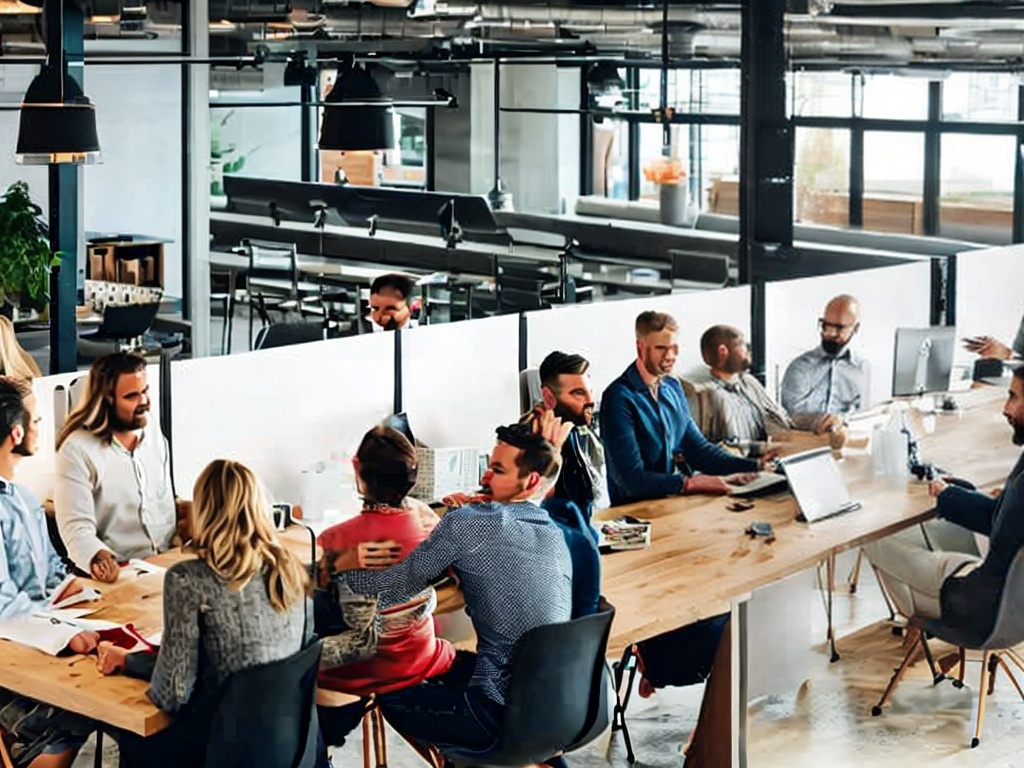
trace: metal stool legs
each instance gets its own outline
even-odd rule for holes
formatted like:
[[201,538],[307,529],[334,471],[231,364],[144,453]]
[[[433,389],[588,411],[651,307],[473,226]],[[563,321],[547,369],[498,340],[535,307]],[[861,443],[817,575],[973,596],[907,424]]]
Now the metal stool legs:
[[[631,694],[637,671],[637,657],[635,645],[630,645],[624,650],[621,660],[613,666],[616,695],[616,700],[613,714],[612,731],[622,731],[627,753],[627,761],[631,764],[636,763],[628,727],[625,720],[625,713]],[[622,690],[622,683],[627,671],[629,672],[624,694]]]

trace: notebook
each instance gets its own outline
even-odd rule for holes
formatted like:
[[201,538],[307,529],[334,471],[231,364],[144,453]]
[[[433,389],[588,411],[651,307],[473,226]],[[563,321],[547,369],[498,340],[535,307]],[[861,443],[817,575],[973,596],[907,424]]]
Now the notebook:
[[788,480],[790,488],[798,503],[801,513],[800,518],[808,522],[813,522],[860,508],[860,503],[851,499],[847,488],[829,448],[820,448],[798,454],[779,460]]
[[754,496],[784,490],[788,479],[783,475],[771,472],[759,472],[757,477],[745,484],[741,485],[728,484],[729,488],[728,495],[738,497]]

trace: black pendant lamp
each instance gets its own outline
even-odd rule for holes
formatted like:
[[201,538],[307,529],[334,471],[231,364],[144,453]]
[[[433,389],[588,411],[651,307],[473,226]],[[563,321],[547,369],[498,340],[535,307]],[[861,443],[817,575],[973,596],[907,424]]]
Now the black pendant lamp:
[[20,164],[90,164],[98,161],[100,149],[96,125],[95,107],[68,72],[65,64],[56,67],[50,59],[31,83],[22,102],[16,154]]
[[[355,65],[340,73],[331,91],[326,96],[319,143],[320,150],[340,150],[345,151],[390,149],[394,147],[394,112],[391,100],[384,98],[378,85],[363,67]],[[348,103],[352,106],[329,106],[333,104],[343,105]]]

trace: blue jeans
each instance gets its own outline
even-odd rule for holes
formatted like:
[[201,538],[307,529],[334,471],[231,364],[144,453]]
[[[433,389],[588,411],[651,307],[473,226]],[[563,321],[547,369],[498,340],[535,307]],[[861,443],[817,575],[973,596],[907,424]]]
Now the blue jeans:
[[504,708],[488,698],[477,689],[468,685],[476,660],[475,654],[458,651],[452,667],[447,673],[412,687],[382,695],[377,700],[385,718],[403,736],[423,744],[434,744],[443,749],[446,745],[460,748],[483,749],[492,745],[500,732]]

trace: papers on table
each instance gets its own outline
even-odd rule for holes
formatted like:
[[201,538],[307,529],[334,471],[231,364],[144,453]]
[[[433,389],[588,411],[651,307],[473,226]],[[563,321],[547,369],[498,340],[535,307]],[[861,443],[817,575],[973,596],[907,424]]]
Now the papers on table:
[[[68,576],[63,580],[53,592],[53,597],[46,603],[46,610],[56,610],[65,609],[77,604],[96,600],[101,597],[101,593],[93,587],[85,587],[76,593],[66,597],[62,597],[65,591],[70,584],[75,581],[75,576]],[[55,603],[54,598],[61,598]]]
[[651,540],[651,523],[626,516],[616,520],[602,522],[598,530],[599,534],[599,548],[602,552],[641,549],[649,547]]
[[164,573],[167,569],[140,559],[130,559],[126,565],[121,567],[120,574],[120,578],[132,578],[153,573]]
[[91,612],[87,609],[73,609],[69,610],[43,610],[4,620],[0,624],[0,638],[13,641],[32,647],[54,656],[63,651],[74,636],[82,631],[106,629],[118,626],[112,622],[86,619],[81,617]]

